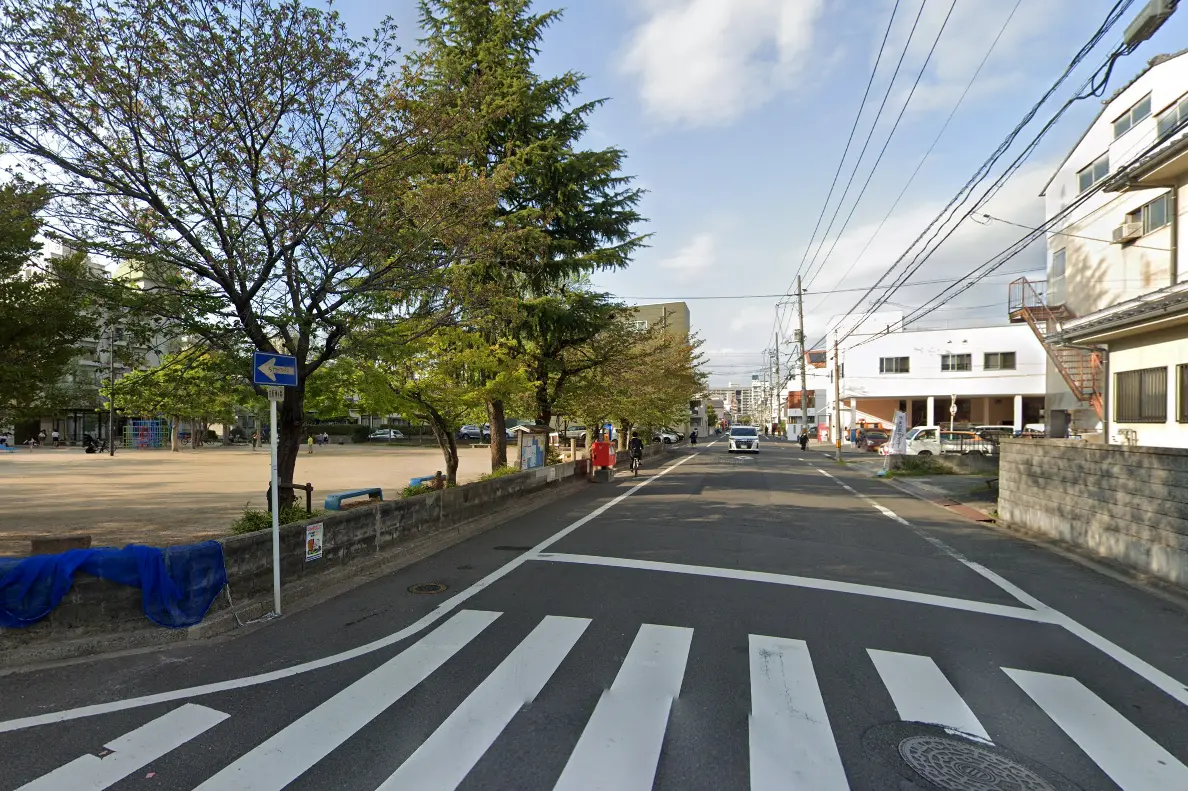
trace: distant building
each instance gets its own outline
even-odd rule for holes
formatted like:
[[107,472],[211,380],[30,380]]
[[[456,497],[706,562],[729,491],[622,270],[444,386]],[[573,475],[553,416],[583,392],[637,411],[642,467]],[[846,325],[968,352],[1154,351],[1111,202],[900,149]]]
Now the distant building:
[[690,312],[686,302],[669,302],[634,306],[630,309],[634,312],[634,321],[644,328],[648,328],[658,325],[665,326],[669,332],[687,338],[691,333]]

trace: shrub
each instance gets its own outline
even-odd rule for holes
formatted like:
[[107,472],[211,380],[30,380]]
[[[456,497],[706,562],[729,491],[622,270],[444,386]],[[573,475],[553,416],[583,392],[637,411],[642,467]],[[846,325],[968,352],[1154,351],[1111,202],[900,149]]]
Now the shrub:
[[933,456],[915,456],[904,456],[901,461],[901,467],[895,471],[899,474],[931,475],[944,474],[950,474],[951,470],[940,460]]
[[546,455],[546,464],[549,465],[561,464],[564,460],[560,451],[556,446],[550,445],[549,444]]
[[[244,513],[233,524],[231,529],[233,534],[241,534],[270,529],[272,524],[270,510],[253,510],[245,503]],[[281,509],[279,519],[281,525],[291,524],[315,517],[324,512],[320,510],[314,510],[312,514],[307,514],[304,508],[295,504]]]
[[481,476],[478,480],[483,481],[489,480],[502,477],[520,472],[519,467],[509,466],[505,465],[494,469],[490,472]]
[[213,430],[207,428],[204,441],[209,444],[212,444],[220,441],[218,434]]
[[418,485],[414,486],[405,486],[400,495],[405,498],[426,494],[435,490],[433,487],[424,485]]
[[235,425],[230,430],[229,435],[232,441],[239,441],[248,439],[248,434],[241,426]]

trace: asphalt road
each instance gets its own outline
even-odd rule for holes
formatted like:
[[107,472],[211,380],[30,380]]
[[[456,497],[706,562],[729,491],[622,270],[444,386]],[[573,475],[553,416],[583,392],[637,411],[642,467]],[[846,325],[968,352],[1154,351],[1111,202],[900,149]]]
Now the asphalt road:
[[[0,676],[0,789],[300,790],[489,789],[771,789],[903,791],[1188,790],[1188,612],[1180,605],[1038,546],[954,517],[812,450],[770,441],[758,456],[728,456],[721,442],[673,452],[636,478],[588,488],[396,573],[232,639]],[[443,582],[449,590],[437,596],[414,596],[406,588],[420,582]]]

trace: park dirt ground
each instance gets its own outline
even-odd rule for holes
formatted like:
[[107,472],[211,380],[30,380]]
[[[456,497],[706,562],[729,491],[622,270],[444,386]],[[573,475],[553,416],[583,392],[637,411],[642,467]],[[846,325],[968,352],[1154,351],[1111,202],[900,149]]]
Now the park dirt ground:
[[[245,507],[265,509],[270,457],[266,448],[208,446],[197,450],[117,450],[115,457],[85,453],[79,448],[59,449],[43,448],[0,455],[0,556],[28,556],[32,536],[91,535],[93,546],[122,546],[131,542],[163,547],[225,536]],[[444,467],[440,451],[434,446],[333,446],[317,447],[312,455],[302,451],[296,463],[295,482],[314,484],[314,507],[318,509],[327,493],[368,486],[382,486],[386,499],[396,498],[412,477],[430,475]],[[473,481],[490,470],[488,448],[460,448],[459,483]]]

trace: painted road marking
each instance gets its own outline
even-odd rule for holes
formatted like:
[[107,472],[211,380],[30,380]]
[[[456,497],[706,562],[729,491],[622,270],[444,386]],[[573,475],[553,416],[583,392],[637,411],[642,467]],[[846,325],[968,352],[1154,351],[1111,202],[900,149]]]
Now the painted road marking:
[[639,630],[611,688],[603,693],[553,791],[651,791],[672,703],[680,691],[693,632],[689,628],[644,624]]
[[754,582],[759,582],[895,600],[1044,623],[1050,622],[1049,614],[1025,608],[868,585],[822,579],[730,568],[721,568],[625,558],[561,553],[540,553],[533,560],[686,574]]
[[449,659],[499,617],[499,613],[464,610],[389,661],[344,689],[250,751],[200,785],[195,791],[280,791],[382,713]]
[[967,558],[957,550],[845,484],[826,471],[815,468],[819,472],[835,481],[884,514],[910,529],[917,535],[947,555],[971,569],[1041,615],[1045,621],[1062,627],[1112,658],[1184,705],[1188,705],[1188,685],[1166,673],[1063,613],[1050,607],[993,571]]
[[749,635],[750,658],[751,714],[749,719],[750,791],[773,791],[778,788],[795,791],[848,791],[849,787],[818,685],[807,645],[804,641],[756,635]]
[[1123,791],[1167,791],[1171,789],[1188,789],[1188,768],[1077,680],[1071,677],[1004,668],[1007,673]]
[[973,712],[931,658],[910,654],[868,649],[869,654],[884,685],[890,694],[900,717],[903,721],[929,723],[949,728],[990,741],[990,737]]
[[104,745],[111,753],[102,757],[87,754],[21,787],[16,791],[72,791],[85,789],[92,791],[106,789],[228,718],[227,714],[196,704],[186,704]]
[[381,650],[411,637],[440,620],[473,596],[489,587],[555,543],[601,515],[652,482],[699,455],[695,453],[683,456],[544,540],[527,552],[515,558],[445,601],[413,624],[377,640],[342,652],[274,671],[186,688],[9,720],[0,722],[0,733],[76,719],[269,683],[338,664]]
[[589,619],[548,615],[377,790],[417,789],[421,791],[452,791],[461,783],[516,714],[535,699],[590,623]]

